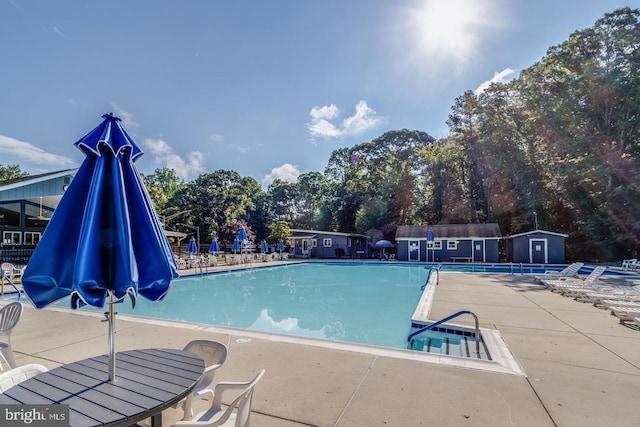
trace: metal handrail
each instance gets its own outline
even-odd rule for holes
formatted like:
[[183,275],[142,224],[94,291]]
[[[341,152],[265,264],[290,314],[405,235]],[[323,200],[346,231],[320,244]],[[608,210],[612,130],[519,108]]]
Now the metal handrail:
[[2,294],[4,297],[4,280],[6,279],[9,283],[14,289],[18,295],[18,300],[20,300],[22,294],[13,281],[13,280],[6,276],[5,275],[2,279]]
[[432,329],[450,320],[463,314],[469,314],[474,318],[475,322],[475,335],[476,349],[475,353],[480,355],[480,342],[479,321],[477,316],[472,312],[467,310],[463,310],[453,314],[436,322],[416,331],[415,331],[408,336],[407,341],[409,342],[408,349],[411,349],[413,345],[413,337],[419,334]]
[[441,264],[436,267],[430,267],[426,282],[422,285],[421,290],[424,290],[428,284],[430,280],[431,276],[431,273],[434,269],[436,272],[436,287],[439,283],[439,272],[442,267],[442,265]]

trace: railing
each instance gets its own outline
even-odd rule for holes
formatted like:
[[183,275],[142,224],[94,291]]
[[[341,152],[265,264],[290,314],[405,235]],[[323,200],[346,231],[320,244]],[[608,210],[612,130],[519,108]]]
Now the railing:
[[426,282],[422,285],[421,290],[424,290],[428,284],[430,280],[432,271],[436,270],[436,287],[439,283],[439,272],[442,267],[442,265],[441,264],[436,267],[430,267]]
[[476,349],[475,353],[480,355],[480,340],[479,321],[477,316],[472,312],[467,310],[463,310],[458,312],[438,321],[410,334],[407,339],[408,343],[407,349],[411,349],[413,346],[413,338],[417,335],[432,329],[452,319],[464,314],[469,314],[474,318],[475,322],[475,339]]
[[18,299],[20,299],[22,294],[13,281],[13,280],[6,276],[2,278],[1,291],[2,296],[4,296],[4,280],[7,280],[9,283],[14,289],[18,295]]

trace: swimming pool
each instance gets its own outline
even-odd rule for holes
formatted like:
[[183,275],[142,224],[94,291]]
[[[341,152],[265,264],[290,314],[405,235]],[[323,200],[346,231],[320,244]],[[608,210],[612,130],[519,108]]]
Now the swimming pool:
[[[140,297],[134,310],[127,301],[117,305],[117,311],[121,314],[245,329],[257,331],[406,349],[406,338],[411,330],[411,317],[422,294],[421,288],[430,273],[420,264],[322,263],[313,262],[243,270],[180,278],[173,281],[171,289],[164,301],[154,303]],[[62,300],[57,305],[68,306],[68,300]]]

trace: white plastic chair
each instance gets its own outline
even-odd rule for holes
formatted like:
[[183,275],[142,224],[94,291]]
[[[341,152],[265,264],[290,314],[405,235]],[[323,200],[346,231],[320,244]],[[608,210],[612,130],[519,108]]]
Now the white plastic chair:
[[222,366],[226,359],[228,350],[226,346],[219,342],[211,340],[194,340],[187,344],[184,349],[202,357],[205,363],[205,370],[203,376],[190,395],[184,400],[177,405],[184,404],[184,420],[188,420],[192,415],[192,409],[193,399],[202,397],[206,398],[208,394],[207,390],[213,386],[213,382],[216,370]]
[[16,363],[14,358],[10,340],[12,331],[18,323],[22,315],[23,307],[21,303],[16,301],[6,305],[0,309],[0,355],[10,368],[16,368]]
[[[218,427],[222,426],[227,427],[245,427],[249,425],[253,393],[255,386],[265,372],[263,368],[252,381],[246,382],[221,382],[216,385],[214,391],[209,389],[208,392],[213,394],[213,402],[211,407],[207,410],[196,415],[192,420],[186,421],[185,420],[177,422],[173,427],[195,427],[199,426]],[[222,397],[226,390],[243,390],[224,411],[222,408]]]
[[47,368],[39,364],[27,364],[7,371],[0,374],[0,393],[3,393],[10,388],[35,375],[48,371]]

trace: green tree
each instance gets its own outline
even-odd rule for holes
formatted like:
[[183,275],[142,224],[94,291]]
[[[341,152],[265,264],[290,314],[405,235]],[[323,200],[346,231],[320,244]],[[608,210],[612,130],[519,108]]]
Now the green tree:
[[27,172],[22,171],[18,165],[10,165],[4,166],[0,164],[0,181],[25,177],[29,175]]

